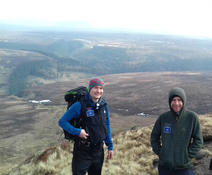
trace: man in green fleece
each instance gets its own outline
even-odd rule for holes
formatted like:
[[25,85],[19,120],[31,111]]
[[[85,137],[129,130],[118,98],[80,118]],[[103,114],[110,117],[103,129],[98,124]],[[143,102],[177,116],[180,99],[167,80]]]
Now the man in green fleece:
[[151,142],[152,148],[155,154],[159,155],[159,164],[158,169],[159,175],[194,175],[192,168],[192,163],[191,159],[195,157],[202,147],[203,145],[203,141],[201,129],[199,121],[197,114],[193,112],[186,109],[186,96],[184,90],[181,88],[177,87],[170,90],[169,95],[169,103],[170,111],[166,112],[159,116],[153,128],[151,135]]

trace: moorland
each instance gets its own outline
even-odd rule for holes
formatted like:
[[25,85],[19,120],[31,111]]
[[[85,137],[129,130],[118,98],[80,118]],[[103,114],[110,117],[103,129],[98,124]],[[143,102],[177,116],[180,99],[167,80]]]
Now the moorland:
[[[199,114],[212,113],[211,108],[212,110],[210,99],[212,98],[211,94],[212,80],[212,74],[185,72],[187,73],[168,73],[170,72],[160,73],[138,73],[120,74],[106,75],[102,77],[106,81],[104,98],[107,100],[110,108],[111,123],[112,133],[114,136],[121,132],[137,127],[144,127],[153,124],[158,115],[168,109],[168,99],[167,97],[169,89],[174,86],[178,86],[182,87],[186,90],[188,98],[187,107],[195,111]],[[86,85],[89,79],[82,79],[79,81],[70,81],[51,84],[41,86],[31,89],[29,93],[34,93],[34,97],[38,96],[42,99],[50,99],[52,102],[48,104],[32,104],[26,99],[12,96],[1,98],[1,105],[0,109],[1,113],[1,124],[0,122],[1,138],[0,142],[1,148],[1,164],[2,172],[11,168],[35,154],[40,153],[49,147],[64,142],[62,130],[58,127],[57,123],[59,119],[66,110],[66,104],[63,97],[65,90],[80,85]],[[140,115],[142,113],[145,115]]]
[[[108,101],[110,112],[112,133],[115,138],[120,132],[126,132],[130,129],[138,127],[145,127],[153,124],[157,116],[168,109],[168,92],[172,86],[179,86],[185,89],[187,96],[187,107],[200,115],[212,113],[211,95],[212,85],[212,75],[211,71],[212,65],[212,40],[184,38],[171,36],[126,34],[74,33],[44,33],[46,32],[5,33],[0,32],[0,111],[1,115],[0,120],[0,151],[1,155],[0,164],[0,173],[6,173],[19,164],[50,147],[63,142],[62,130],[58,127],[57,122],[62,115],[66,110],[66,104],[64,100],[64,92],[79,85],[87,85],[90,78],[98,76],[104,79],[105,83],[105,89],[104,98]],[[42,100],[47,98],[52,102],[44,104],[35,104],[30,102],[30,100]]]

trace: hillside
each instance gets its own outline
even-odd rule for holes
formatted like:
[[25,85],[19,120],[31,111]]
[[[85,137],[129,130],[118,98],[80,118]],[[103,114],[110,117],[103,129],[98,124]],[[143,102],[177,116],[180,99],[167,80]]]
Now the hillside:
[[[157,175],[157,163],[158,159],[156,155],[152,152],[150,144],[150,137],[152,126],[148,126],[141,128],[135,128],[128,131],[119,133],[113,137],[114,145],[114,157],[112,160],[104,162],[103,171],[102,175],[117,175],[121,174],[126,175]],[[25,175],[23,174],[32,175],[42,175],[46,174],[57,175],[66,175],[70,174],[71,170],[71,166],[72,154],[73,143],[69,142],[65,142],[61,144],[50,148],[49,148],[42,153],[29,158],[19,165],[19,167],[13,169],[8,175]],[[210,160],[212,156],[212,133],[211,129],[212,125],[212,115],[200,116],[201,127],[202,125],[203,134],[205,145],[198,157],[199,158],[193,160],[195,167],[194,167],[196,175],[210,174],[209,166]]]
[[65,81],[69,78],[80,74],[80,77],[86,77],[96,75],[100,75],[137,72],[182,71],[211,71],[212,63],[212,40],[186,38],[174,36],[162,35],[133,34],[127,33],[93,33],[89,32],[85,33],[79,32],[40,32],[36,31],[28,32],[18,32],[0,32],[0,95],[14,95],[22,97],[24,89],[53,82]]
[[[104,98],[108,101],[110,112],[112,133],[115,138],[121,132],[125,132],[133,128],[145,127],[153,124],[157,116],[168,109],[168,92],[172,86],[179,86],[184,88],[187,94],[188,102],[186,106],[199,114],[203,114],[212,113],[211,95],[212,87],[212,73],[194,72],[159,72],[149,73],[144,73],[115,74],[102,76],[105,82]],[[0,122],[0,173],[7,172],[28,158],[33,156],[34,154],[39,155],[46,149],[62,143],[64,141],[61,129],[57,125],[58,120],[66,110],[66,104],[64,100],[64,92],[79,85],[83,85],[87,86],[89,78],[73,79],[66,82],[61,82],[44,85],[29,89],[24,92],[26,98],[20,98],[13,96],[7,96],[0,99],[0,111],[1,115]],[[29,102],[29,100],[43,100],[48,99],[53,102],[44,104],[34,104]]]
[[[114,74],[108,75],[104,75],[105,87],[105,92],[104,96],[107,100],[109,102],[110,108],[113,113],[118,113],[124,116],[135,115],[139,113],[143,112],[152,116],[158,115],[158,113],[161,113],[167,109],[168,105],[167,103],[166,105],[168,92],[173,86],[179,86],[185,89],[187,93],[188,99],[187,106],[191,109],[201,114],[208,113],[212,113],[212,104],[210,103],[212,96],[210,92],[212,91],[212,73],[210,72],[141,72],[136,73]],[[66,82],[60,82],[43,86],[38,87],[25,91],[26,96],[35,96],[35,98],[44,99],[49,98],[57,104],[64,104],[64,100],[63,98],[64,92],[79,85],[88,86],[89,78],[76,80],[77,79],[72,79]]]

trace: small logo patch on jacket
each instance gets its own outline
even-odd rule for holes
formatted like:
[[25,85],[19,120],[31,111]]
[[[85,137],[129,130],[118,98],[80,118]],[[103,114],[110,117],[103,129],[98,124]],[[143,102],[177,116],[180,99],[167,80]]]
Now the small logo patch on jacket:
[[87,117],[93,117],[94,115],[94,110],[93,110],[90,108],[88,108],[86,112]]
[[165,123],[163,130],[163,132],[167,134],[171,134],[171,124],[167,123]]

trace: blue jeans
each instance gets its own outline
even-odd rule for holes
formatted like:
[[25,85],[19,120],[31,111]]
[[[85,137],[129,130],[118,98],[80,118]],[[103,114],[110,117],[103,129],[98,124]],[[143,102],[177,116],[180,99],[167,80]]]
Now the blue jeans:
[[158,168],[159,175],[195,175],[192,169],[191,168],[179,170],[174,170],[166,169],[166,168],[159,165]]

